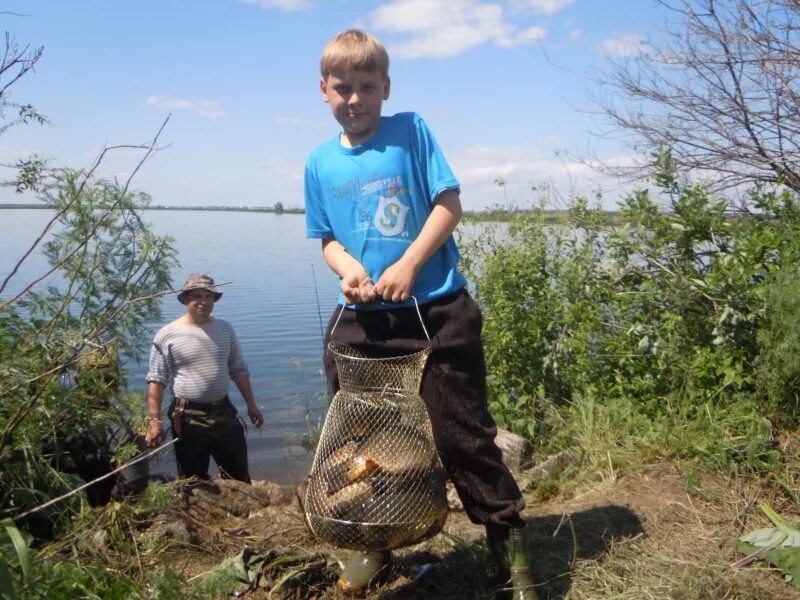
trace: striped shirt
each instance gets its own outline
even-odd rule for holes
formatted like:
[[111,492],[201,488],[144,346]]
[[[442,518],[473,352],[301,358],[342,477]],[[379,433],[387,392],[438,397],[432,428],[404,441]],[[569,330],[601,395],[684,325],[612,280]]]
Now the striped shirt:
[[147,382],[156,382],[168,388],[174,397],[202,403],[221,400],[228,392],[230,378],[249,371],[233,328],[227,321],[216,318],[205,324],[170,323],[161,328],[155,336],[150,355]]

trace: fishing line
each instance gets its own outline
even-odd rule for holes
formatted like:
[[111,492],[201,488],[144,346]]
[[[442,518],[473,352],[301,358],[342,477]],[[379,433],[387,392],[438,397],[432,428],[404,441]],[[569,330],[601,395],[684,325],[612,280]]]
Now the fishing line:
[[318,293],[317,280],[316,280],[314,264],[311,262],[312,277],[313,281],[317,307],[318,311],[318,315],[321,337],[324,348],[324,331],[322,318],[321,313],[321,307]]

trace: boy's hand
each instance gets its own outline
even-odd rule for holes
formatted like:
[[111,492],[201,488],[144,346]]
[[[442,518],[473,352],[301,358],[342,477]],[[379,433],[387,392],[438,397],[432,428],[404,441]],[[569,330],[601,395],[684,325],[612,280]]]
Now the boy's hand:
[[361,304],[373,302],[377,297],[374,284],[369,276],[362,267],[342,277],[341,284],[341,289],[348,304]]
[[397,262],[389,266],[381,275],[374,287],[376,294],[381,297],[384,301],[397,303],[408,300],[411,294],[416,277],[417,271],[401,259]]

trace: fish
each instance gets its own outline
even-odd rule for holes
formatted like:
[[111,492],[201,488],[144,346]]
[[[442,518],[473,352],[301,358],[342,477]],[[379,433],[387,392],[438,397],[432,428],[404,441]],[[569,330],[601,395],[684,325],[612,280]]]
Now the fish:
[[385,394],[374,392],[361,392],[357,393],[349,393],[338,398],[339,406],[331,409],[340,417],[343,429],[346,435],[363,436],[383,428],[399,424],[402,419],[402,413],[394,394]]
[[333,469],[341,466],[352,460],[358,448],[358,442],[351,438],[346,438],[344,442],[333,450],[323,462],[324,465],[329,469]]
[[369,482],[362,481],[351,484],[344,487],[332,494],[328,500],[331,514],[336,519],[349,521],[361,505],[368,501],[375,493],[374,489]]
[[322,480],[326,495],[331,496],[348,486],[357,482],[369,473],[377,468],[377,463],[358,453],[359,443],[352,439],[348,439],[340,446],[334,450],[323,460],[319,469],[312,474],[312,478],[316,477]]
[[387,427],[376,431],[359,442],[354,458],[361,459],[361,463],[352,465],[351,470],[352,476],[360,476],[360,471],[371,464],[373,470],[379,469],[382,473],[396,474],[427,469],[434,463],[436,452],[433,440],[427,437],[416,427],[407,426]]
[[[408,512],[413,511],[415,506],[429,504],[441,504],[446,506],[446,497],[443,491],[446,475],[437,455],[432,440],[427,438],[416,428],[404,426],[380,431],[355,444],[349,441],[344,452],[336,452],[331,455],[339,462],[329,467],[327,495],[331,497],[330,502],[337,505],[336,513],[347,520],[358,521],[369,520],[380,514],[393,514],[392,519],[405,519]],[[369,497],[363,498],[355,491],[346,491],[350,486],[366,483],[371,491]],[[358,501],[353,503],[350,494],[354,494]],[[367,490],[365,486],[360,485],[357,490]]]
[[380,491],[366,481],[359,482],[343,489],[334,496],[335,502],[330,511],[336,521],[330,525],[330,532],[334,543],[355,549],[385,549],[396,548],[412,544],[432,536],[442,528],[447,516],[448,508],[443,482],[430,479],[421,485],[410,487],[391,486]]
[[436,452],[432,439],[426,437],[419,429],[409,426],[398,426],[379,430],[359,440],[348,438],[322,462],[320,475],[326,482],[328,495],[332,495],[348,485],[359,481],[373,474],[393,476],[423,471],[435,465]]
[[328,437],[321,448],[321,459],[312,474],[308,493],[311,498],[310,504],[321,518],[319,535],[338,546],[354,549],[376,549],[400,547],[428,537],[440,529],[447,513],[447,502],[444,484],[446,477],[429,430],[407,424],[398,424],[373,431],[366,435],[342,435],[342,429],[336,428],[337,435]]
[[340,490],[360,481],[365,477],[378,468],[378,465],[372,460],[361,455],[355,455],[349,460],[327,472],[329,481],[327,489],[327,495],[334,495]]

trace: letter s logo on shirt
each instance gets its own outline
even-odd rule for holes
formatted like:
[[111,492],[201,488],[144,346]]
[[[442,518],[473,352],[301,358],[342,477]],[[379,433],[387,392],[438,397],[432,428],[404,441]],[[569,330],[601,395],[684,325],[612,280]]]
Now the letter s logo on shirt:
[[398,235],[404,230],[406,217],[409,209],[396,198],[392,197],[388,198],[381,196],[379,202],[373,222],[375,226],[383,235],[388,237]]

